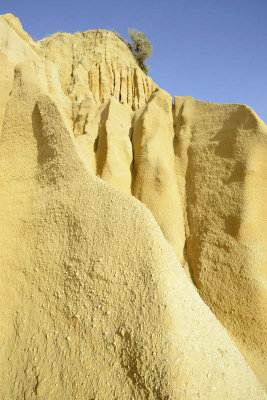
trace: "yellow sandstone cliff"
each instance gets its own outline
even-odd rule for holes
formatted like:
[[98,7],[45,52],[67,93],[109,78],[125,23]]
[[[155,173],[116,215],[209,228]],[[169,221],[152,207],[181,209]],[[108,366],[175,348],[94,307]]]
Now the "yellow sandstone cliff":
[[266,188],[267,170],[265,157],[267,144],[266,126],[247,105],[220,105],[176,97],[173,105],[171,96],[159,88],[140,70],[125,43],[114,33],[101,30],[72,34],[55,34],[36,43],[24,32],[18,20],[9,14],[0,17],[0,67],[1,71],[0,114],[0,328],[0,399],[169,399],[236,400],[267,399],[262,385],[266,385],[266,243],[267,231]]

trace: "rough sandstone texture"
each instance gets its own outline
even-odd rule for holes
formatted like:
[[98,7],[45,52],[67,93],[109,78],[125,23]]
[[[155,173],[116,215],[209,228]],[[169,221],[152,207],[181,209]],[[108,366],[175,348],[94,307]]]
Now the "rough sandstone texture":
[[0,16],[0,67],[1,71],[0,116],[0,328],[0,399],[146,399],[259,400],[267,397],[259,382],[265,383],[266,325],[266,214],[266,127],[248,107],[240,105],[218,105],[176,97],[173,106],[171,97],[140,72],[126,44],[113,33],[105,31],[53,35],[36,44],[23,30],[18,20],[10,15]]
[[127,45],[119,36],[112,32],[104,30],[91,30],[86,32],[78,32],[74,34],[62,33],[58,33],[50,36],[40,41],[39,43],[44,53],[44,56],[55,64],[60,72],[60,80],[63,91],[71,98],[79,102],[85,98],[91,98],[98,104],[106,102],[112,96],[119,100],[122,104],[126,104],[135,110],[144,105],[148,100],[153,90],[157,87],[151,79],[144,74],[137,65],[136,61]]

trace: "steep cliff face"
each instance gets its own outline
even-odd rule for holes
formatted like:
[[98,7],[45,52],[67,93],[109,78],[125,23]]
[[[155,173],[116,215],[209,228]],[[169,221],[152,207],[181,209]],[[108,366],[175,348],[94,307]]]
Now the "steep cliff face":
[[[264,273],[266,229],[266,205],[261,187],[266,181],[266,127],[248,107],[237,105],[215,105],[177,97],[173,106],[171,98],[140,71],[126,45],[116,35],[103,31],[90,31],[73,35],[54,35],[37,44],[32,41],[12,15],[0,17],[1,92],[0,97],[0,252],[1,256],[0,303],[0,380],[0,397],[4,399],[83,399],[87,398],[112,399],[266,399],[266,396],[251,368],[264,383],[264,300]],[[195,282],[201,295],[226,327],[249,362],[249,366],[222,326],[190,282],[179,260]],[[128,88],[121,77],[127,71]],[[136,69],[138,78],[130,80]]]
[[93,100],[98,104],[103,103],[109,100],[110,96],[113,96],[123,104],[127,104],[135,110],[143,106],[148,100],[151,94],[156,86],[153,81],[140,70],[134,57],[124,41],[116,34],[112,32],[104,30],[92,30],[85,32],[78,32],[74,34],[60,33],[47,37],[39,42],[46,58],[53,62],[58,68],[62,89],[70,98],[79,102],[87,97]]
[[185,175],[186,210],[185,217],[187,221],[186,252],[196,285],[202,297],[236,339],[242,351],[261,379],[266,382],[266,359],[267,345],[266,341],[267,323],[267,212],[266,203],[267,163],[263,156],[267,151],[267,127],[249,107],[237,104],[220,105],[176,98],[174,112],[178,148],[180,138],[187,130],[187,167]]
[[68,128],[72,129],[73,124],[72,109],[72,101],[66,96],[62,90],[56,66],[45,58],[41,49],[22,28],[20,21],[11,14],[8,14],[0,17],[0,48],[2,64],[1,86],[0,103],[0,128],[2,127],[3,119],[7,103],[12,90],[14,75],[14,70],[15,66],[23,62],[29,62],[38,77],[40,88],[54,99],[61,111],[64,115]]
[[[112,121],[111,107],[107,122],[115,129],[107,136],[105,111],[99,112],[100,118],[94,134],[95,152],[90,154],[91,163],[103,166],[94,169],[95,173],[108,183],[133,194],[149,208],[159,225],[165,237],[172,246],[178,258],[198,289],[201,296],[227,328],[262,381],[266,382],[266,378],[267,284],[267,249],[267,214],[266,203],[267,165],[264,155],[267,151],[267,127],[248,106],[236,104],[220,105],[195,101],[191,98],[175,97],[174,106],[170,96],[161,89],[155,89],[147,104],[134,113],[118,104],[113,115],[119,115],[120,130]],[[77,139],[83,150],[86,136],[93,132],[88,126],[85,134]]]

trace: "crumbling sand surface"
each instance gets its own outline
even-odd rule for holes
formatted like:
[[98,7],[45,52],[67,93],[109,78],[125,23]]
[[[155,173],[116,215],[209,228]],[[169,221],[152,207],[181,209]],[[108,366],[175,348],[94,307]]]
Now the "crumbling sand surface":
[[[1,263],[0,296],[0,399],[141,399],[261,400],[267,397],[259,381],[265,382],[265,359],[266,281],[264,277],[266,218],[264,195],[266,188],[266,127],[248,107],[239,105],[217,105],[177,97],[173,107],[171,97],[142,74],[126,46],[116,35],[105,31],[89,31],[85,33],[55,35],[36,45],[23,30],[18,20],[9,14],[0,18],[1,83],[0,104],[0,259]],[[90,55],[103,59],[102,43],[106,51],[105,60],[115,66],[114,74],[127,68],[136,72],[139,77],[117,95],[116,80],[102,79],[100,89],[95,89],[95,71],[91,72]],[[73,58],[72,48],[84,58],[87,49],[88,69],[75,75],[68,54]],[[140,82],[149,82],[150,87],[141,93]],[[90,37],[99,37],[94,49]],[[61,67],[64,55],[66,68]],[[118,53],[122,52],[120,67]]]

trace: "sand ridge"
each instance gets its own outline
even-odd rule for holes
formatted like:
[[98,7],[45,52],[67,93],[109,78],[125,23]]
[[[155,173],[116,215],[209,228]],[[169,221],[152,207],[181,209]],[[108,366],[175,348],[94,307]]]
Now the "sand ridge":
[[[177,111],[176,131],[172,124],[173,110],[170,95],[157,89],[135,113],[130,105],[123,104],[114,96],[100,104],[90,96],[72,99],[62,86],[57,67],[29,42],[28,36],[21,33],[21,26],[9,16],[0,17],[1,34],[10,40],[1,42],[2,71],[4,91],[0,100],[2,127],[0,139],[0,230],[1,277],[0,284],[0,372],[1,378],[0,397],[4,399],[130,399],[265,399],[266,395],[258,380],[225,329],[202,299],[188,278],[178,259],[184,250],[182,241],[191,240],[201,222],[196,211],[194,227],[187,204],[189,190],[181,184],[188,181],[186,175],[190,161],[190,152],[184,150],[194,137],[193,118]],[[263,126],[253,114],[244,127],[245,134],[252,131],[257,145],[254,151],[259,163],[255,165],[253,155],[249,157],[248,167],[252,172],[245,177],[248,192],[256,179],[259,188],[263,181],[261,147],[264,142]],[[175,225],[171,220],[168,199],[171,195],[170,204],[177,212]],[[177,143],[183,139],[183,145],[172,154],[170,142]],[[249,222],[251,206],[247,199],[244,221]],[[198,276],[191,260],[192,275],[196,282]],[[168,177],[176,193],[169,193]],[[203,214],[200,203],[191,207]],[[186,138],[179,139],[180,129],[187,134]],[[209,285],[206,294],[205,300],[209,304]],[[242,238],[248,238],[244,224]],[[196,108],[191,98],[186,104]],[[149,196],[149,182],[154,180]],[[168,220],[172,223],[168,237]],[[263,209],[265,203],[259,203],[259,210]],[[139,196],[143,204],[131,194]],[[186,263],[187,254],[180,262]],[[156,132],[151,136],[150,127]],[[178,177],[179,164],[182,171]]]

